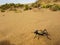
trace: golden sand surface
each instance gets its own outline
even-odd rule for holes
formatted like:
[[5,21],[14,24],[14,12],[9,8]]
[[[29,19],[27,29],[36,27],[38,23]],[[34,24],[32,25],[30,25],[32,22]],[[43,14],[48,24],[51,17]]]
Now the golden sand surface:
[[[13,43],[15,43],[17,45],[60,45],[60,11],[51,11],[47,9],[42,9],[38,10],[34,10],[24,11],[20,13],[16,13],[12,11],[7,11],[3,13],[4,12],[0,12],[0,40],[8,39],[9,40]],[[31,32],[33,32],[37,29],[40,30],[40,29],[44,30],[42,29],[47,29],[47,30],[50,35],[51,40],[47,39],[45,36],[41,36],[39,40],[36,38],[34,40],[34,36],[35,34]]]

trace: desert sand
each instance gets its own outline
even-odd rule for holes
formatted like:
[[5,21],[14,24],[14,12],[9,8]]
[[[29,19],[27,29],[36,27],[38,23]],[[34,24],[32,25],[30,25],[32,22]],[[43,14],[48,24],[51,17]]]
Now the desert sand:
[[[34,9],[32,10],[24,11],[16,13],[17,12],[12,11],[0,12],[0,41],[6,39],[10,40],[10,41],[16,45],[60,45],[60,11],[52,11],[47,9],[43,9],[37,10],[39,9]],[[47,30],[50,35],[51,40],[47,39],[45,36],[41,36],[39,40],[36,38],[34,39],[35,34],[33,33],[36,29],[40,30],[43,29],[41,30],[46,29],[47,29]]]

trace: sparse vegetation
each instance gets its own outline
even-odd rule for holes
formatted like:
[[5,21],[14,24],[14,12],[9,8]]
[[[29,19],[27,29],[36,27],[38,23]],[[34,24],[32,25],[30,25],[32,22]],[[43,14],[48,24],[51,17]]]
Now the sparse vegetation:
[[49,10],[56,11],[60,10],[60,5],[55,4],[49,8],[51,9]]
[[34,8],[38,8],[42,5],[39,3],[38,2],[38,1],[34,3],[33,2],[31,6]]
[[48,4],[47,3],[46,8],[49,8],[53,6],[52,4]]
[[41,4],[41,8],[46,8],[46,4]]
[[26,4],[24,10],[28,10],[29,8],[28,4],[27,6]]
[[[15,4],[13,3],[1,5],[0,8],[1,12],[6,12],[4,11],[9,9],[9,11],[17,11],[17,7],[18,8],[24,9],[24,11],[27,10],[31,10],[33,8],[41,8],[39,7],[44,8],[48,8],[53,11],[57,11],[60,10],[60,5],[54,4],[49,4],[50,2],[46,4],[47,3],[43,4],[40,3],[41,1],[40,0],[36,2],[29,5],[28,3],[27,5],[21,4]],[[53,1],[57,1],[59,0],[55,0]],[[40,2],[39,2],[39,1],[40,1]]]
[[5,4],[0,6],[1,12],[5,12],[5,10],[9,9],[10,11],[14,10],[12,11],[16,11],[16,8],[23,8],[24,5],[22,4],[17,4],[12,3],[8,4]]
[[1,12],[5,12],[5,10],[1,9]]
[[25,7],[24,10],[24,11],[29,10],[31,10],[33,8],[28,5],[23,6]]
[[41,4],[41,8],[48,8],[53,11],[56,11],[60,10],[60,5],[56,4]]

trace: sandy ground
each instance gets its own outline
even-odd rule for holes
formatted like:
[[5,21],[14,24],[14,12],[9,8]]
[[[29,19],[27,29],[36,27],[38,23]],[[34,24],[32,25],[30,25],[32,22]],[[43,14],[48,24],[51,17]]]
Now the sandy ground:
[[[56,11],[55,13],[55,11],[51,11],[46,9],[42,9],[38,10],[26,11],[20,13],[16,13],[12,11],[8,12],[10,11],[4,12],[5,13],[0,12],[0,40],[8,39],[9,40],[13,43],[17,45],[60,45],[60,11]],[[33,32],[37,29],[40,30],[40,29],[44,30],[42,29],[47,29],[48,33],[49,32],[51,40],[50,40],[43,36],[44,37],[41,36],[39,40],[36,38],[34,40],[34,35],[35,37],[34,33],[31,32]]]

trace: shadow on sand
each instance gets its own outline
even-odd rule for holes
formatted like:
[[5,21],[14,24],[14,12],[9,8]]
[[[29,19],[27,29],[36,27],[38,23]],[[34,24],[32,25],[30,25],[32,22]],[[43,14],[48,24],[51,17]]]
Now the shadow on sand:
[[0,45],[14,45],[16,44],[12,44],[9,40],[2,40],[1,42],[0,40]]

